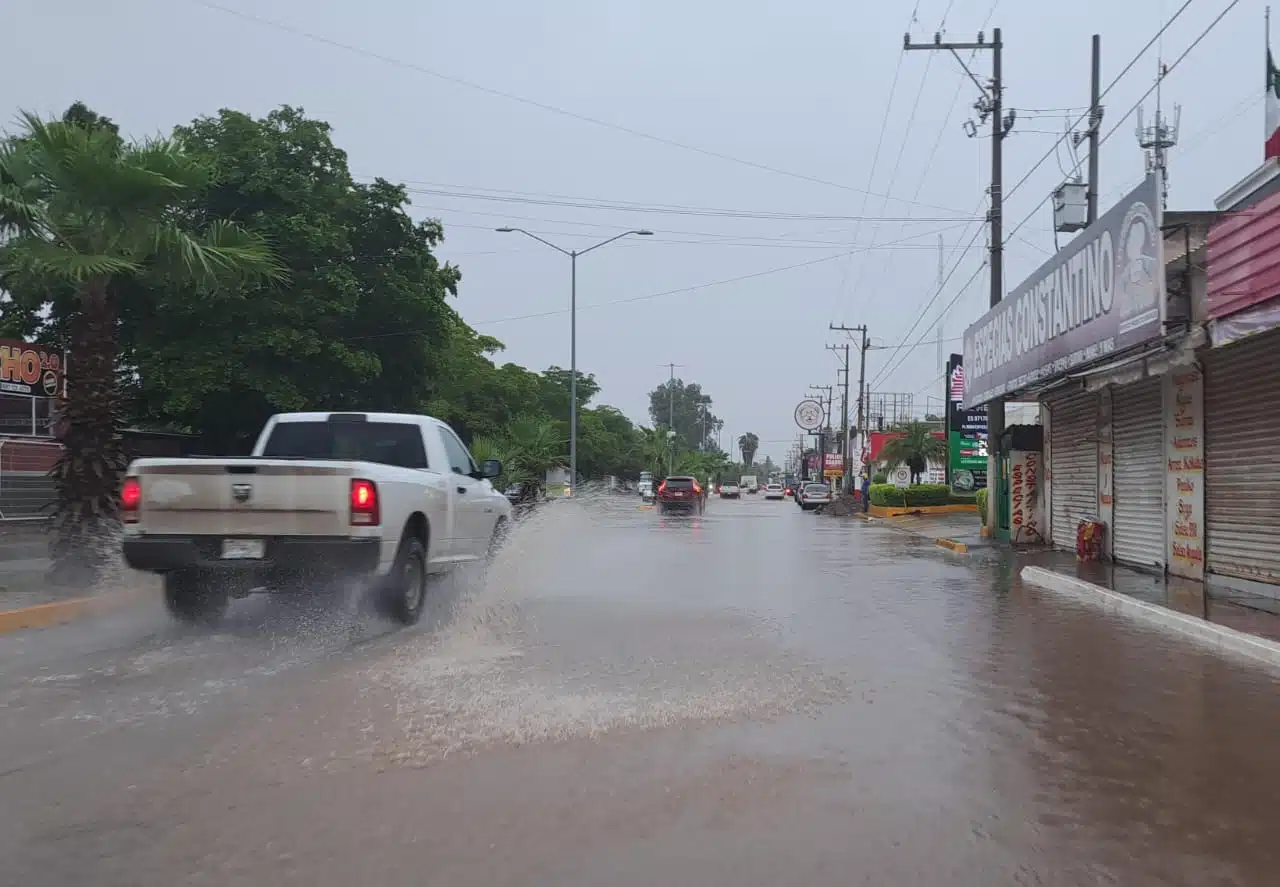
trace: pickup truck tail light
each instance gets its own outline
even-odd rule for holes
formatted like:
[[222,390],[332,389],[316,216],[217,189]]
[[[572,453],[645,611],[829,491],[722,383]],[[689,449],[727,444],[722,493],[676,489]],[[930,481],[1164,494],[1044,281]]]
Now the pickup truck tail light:
[[120,495],[120,505],[122,518],[125,523],[137,523],[139,519],[139,514],[142,492],[140,481],[137,477],[127,477],[122,484]]
[[350,524],[354,526],[377,526],[380,522],[380,507],[377,486],[373,481],[365,479],[352,479],[350,483]]

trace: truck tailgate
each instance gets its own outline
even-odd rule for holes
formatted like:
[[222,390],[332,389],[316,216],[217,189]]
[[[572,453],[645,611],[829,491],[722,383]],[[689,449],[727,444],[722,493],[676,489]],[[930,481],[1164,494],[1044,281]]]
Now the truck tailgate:
[[345,536],[349,534],[349,491],[352,466],[348,463],[315,464],[281,460],[243,459],[220,460],[188,459],[148,459],[134,465],[131,471],[141,482],[140,523],[143,533],[185,535],[317,536]]

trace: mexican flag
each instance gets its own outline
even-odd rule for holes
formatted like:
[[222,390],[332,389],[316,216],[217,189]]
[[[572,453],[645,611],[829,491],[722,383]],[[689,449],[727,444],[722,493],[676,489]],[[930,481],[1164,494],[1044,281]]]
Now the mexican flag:
[[1280,156],[1280,71],[1277,67],[1270,49],[1268,46],[1267,58],[1265,109],[1265,159]]

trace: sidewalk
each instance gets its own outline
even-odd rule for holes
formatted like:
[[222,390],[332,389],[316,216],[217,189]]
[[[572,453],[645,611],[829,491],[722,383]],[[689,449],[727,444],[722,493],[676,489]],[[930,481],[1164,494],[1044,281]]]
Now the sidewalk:
[[1126,597],[1280,644],[1280,600],[1233,591],[1215,589],[1203,583],[1171,577],[1165,578],[1114,564],[1078,562],[1073,553],[1061,551],[1035,551],[1016,554],[1018,567],[1035,566],[1078,579]]
[[[940,515],[884,519],[873,522],[931,540],[948,539],[967,544],[970,554],[978,553],[983,561],[1003,561],[1011,566],[1025,582],[1097,603],[1116,613],[1162,625],[1216,647],[1280,665],[1280,599],[1231,590],[1175,577],[1159,576],[1124,566],[1098,562],[1080,563],[1073,552],[1041,549],[1015,549],[983,537],[972,515]],[[1032,567],[1030,576],[1022,572]]]

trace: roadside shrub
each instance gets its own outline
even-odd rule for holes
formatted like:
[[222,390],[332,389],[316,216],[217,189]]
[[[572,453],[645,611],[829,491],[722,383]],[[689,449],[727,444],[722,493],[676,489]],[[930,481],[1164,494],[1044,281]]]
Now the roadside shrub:
[[919,484],[908,487],[905,492],[907,506],[936,506],[949,504],[951,496],[950,487],[945,484]]
[[981,520],[983,526],[987,526],[988,488],[983,488],[977,491],[976,497],[976,501]]
[[873,475],[872,484],[883,485],[888,483],[887,475],[883,472],[878,472]]
[[890,506],[899,507],[905,504],[903,491],[894,485],[885,483],[874,483],[869,488],[869,498],[872,505],[885,507]]

